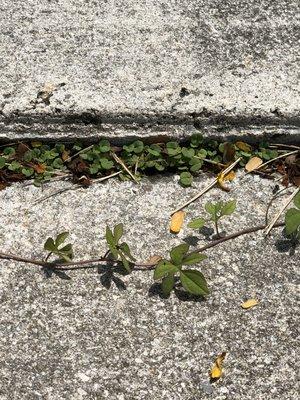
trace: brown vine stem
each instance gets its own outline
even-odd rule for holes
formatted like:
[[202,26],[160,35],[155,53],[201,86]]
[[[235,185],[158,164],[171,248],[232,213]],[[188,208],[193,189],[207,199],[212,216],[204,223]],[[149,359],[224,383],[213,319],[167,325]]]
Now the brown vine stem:
[[[0,252],[0,259],[11,260],[28,264],[36,265],[36,266],[49,268],[55,270],[72,270],[90,268],[94,268],[95,266],[90,264],[94,264],[105,263],[111,265],[117,265],[121,262],[115,261],[105,256],[97,259],[93,259],[78,261],[62,263],[58,263],[45,261],[22,257],[12,254]],[[265,229],[267,225],[261,225],[245,229],[226,236],[222,238],[213,241],[201,247],[192,251],[201,253],[215,246],[243,235],[259,231]],[[138,263],[134,263],[134,270],[153,270],[157,264]],[[275,224],[273,228],[281,227],[285,225],[284,222]]]

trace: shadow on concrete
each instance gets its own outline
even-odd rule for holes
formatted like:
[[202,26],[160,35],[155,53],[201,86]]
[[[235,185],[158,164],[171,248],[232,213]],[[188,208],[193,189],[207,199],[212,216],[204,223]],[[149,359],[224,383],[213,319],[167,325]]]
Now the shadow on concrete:
[[110,289],[112,284],[116,284],[115,285],[119,291],[126,290],[127,288],[125,284],[122,280],[118,275],[124,276],[128,274],[127,273],[122,267],[111,265],[112,266],[107,265],[103,266],[104,265],[99,265],[97,269],[97,271],[100,276],[100,281],[103,286],[107,289]]
[[[175,287],[173,291],[175,295],[180,301],[189,302],[202,302],[206,300],[203,296],[199,296],[193,295],[188,293],[182,289],[177,287],[177,284],[175,284]],[[153,283],[149,289],[148,293],[149,297],[158,297],[163,300],[167,299],[170,297],[164,295],[161,289],[161,285],[158,283]]]

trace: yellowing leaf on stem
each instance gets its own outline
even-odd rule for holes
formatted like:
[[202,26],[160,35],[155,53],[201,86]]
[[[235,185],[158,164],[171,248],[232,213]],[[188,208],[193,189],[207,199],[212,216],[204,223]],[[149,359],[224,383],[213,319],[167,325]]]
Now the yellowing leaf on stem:
[[184,221],[185,213],[184,211],[178,211],[172,215],[171,219],[170,230],[172,233],[176,233],[176,234],[180,232],[182,226]]
[[250,152],[252,151],[252,147],[248,144],[244,142],[240,141],[237,141],[235,144],[239,149],[245,152]]
[[230,189],[226,186],[224,184],[225,181],[232,181],[236,176],[235,172],[233,170],[228,173],[225,176],[223,172],[219,173],[217,178],[218,184],[221,188],[222,189],[226,191],[230,191]]
[[246,171],[251,172],[255,170],[261,165],[263,164],[263,160],[261,158],[254,156],[256,157],[252,157],[245,166]]
[[244,309],[249,309],[257,305],[258,305],[259,301],[256,299],[250,299],[241,304],[241,307]]
[[223,352],[219,355],[218,355],[212,368],[210,372],[210,375],[211,379],[215,380],[220,378],[222,376],[223,372],[222,366],[226,355],[226,352]]

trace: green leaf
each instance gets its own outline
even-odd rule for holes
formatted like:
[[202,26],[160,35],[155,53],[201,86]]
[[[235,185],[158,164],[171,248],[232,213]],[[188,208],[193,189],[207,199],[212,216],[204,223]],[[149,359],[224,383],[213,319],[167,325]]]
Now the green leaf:
[[127,243],[123,242],[125,243],[123,243],[119,246],[121,250],[130,260],[135,261],[135,259],[132,255],[129,247]]
[[289,235],[297,231],[300,225],[300,210],[294,209],[296,208],[291,208],[286,212],[285,219],[285,223],[286,233]]
[[173,248],[170,252],[171,259],[175,265],[182,265],[182,261],[189,249],[189,245],[185,243],[183,243]]
[[15,154],[15,149],[12,147],[5,147],[3,151],[4,156],[5,155],[9,155],[10,156]]
[[192,294],[197,295],[207,295],[209,294],[209,290],[208,290],[206,281],[202,273],[196,270],[186,270],[180,272],[180,278],[182,285],[186,291],[187,291]]
[[147,150],[151,155],[155,156],[159,156],[161,152],[161,148],[157,145],[155,144],[151,144],[147,149]]
[[4,157],[0,157],[0,169],[1,169],[5,166],[6,162],[6,159]]
[[193,177],[190,172],[182,172],[180,175],[180,179],[179,181],[182,186],[186,187],[191,186],[191,185],[193,181]]
[[201,161],[199,160],[200,162],[196,163],[198,164],[194,164],[189,168],[191,172],[195,172],[199,171],[202,167],[202,165],[203,165]]
[[21,172],[23,172],[21,173],[27,177],[29,177],[33,175],[34,173],[34,169],[32,168],[22,168]]
[[91,174],[97,174],[101,168],[101,164],[100,166],[99,163],[94,163],[90,166],[89,170]]
[[55,241],[55,245],[57,248],[64,243],[64,242],[68,236],[69,234],[69,232],[65,231],[67,232],[63,232],[58,235],[57,236]]
[[163,278],[161,285],[162,291],[164,296],[167,297],[171,294],[170,293],[174,287],[175,281],[174,276],[173,274],[169,274],[169,275]]
[[294,198],[294,205],[299,209],[300,209],[300,190]]
[[197,218],[193,220],[188,224],[188,228],[189,227],[193,229],[200,229],[204,226],[205,222],[206,221],[202,218]]
[[100,152],[105,153],[110,151],[110,144],[108,140],[104,139],[100,141],[98,146],[100,151]]
[[114,166],[114,165],[113,161],[109,160],[106,158],[101,158],[100,160],[102,168],[108,170],[113,168]]
[[144,145],[142,141],[138,140],[133,142],[133,152],[137,154],[141,153],[143,151],[144,147]]
[[118,250],[117,249],[114,245],[110,245],[110,243],[108,246],[111,253],[115,259],[116,260],[118,260],[119,254]]
[[236,200],[233,200],[226,202],[223,206],[221,210],[221,215],[229,215],[233,213],[235,211],[236,207]]
[[190,149],[185,147],[182,147],[182,152],[183,156],[189,159],[191,159],[195,154],[195,150],[191,148]]
[[59,249],[59,252],[67,253],[68,254],[72,254],[72,244],[68,244],[63,247],[64,248]]
[[107,242],[110,246],[115,247],[116,245],[117,244],[112,232],[110,228],[107,225],[106,230],[106,236],[105,234],[106,240]]
[[168,142],[166,145],[166,150],[168,155],[173,156],[175,156],[181,153],[181,148],[178,144],[177,142]]
[[183,265],[193,265],[198,263],[202,261],[208,257],[206,255],[195,252],[194,252],[192,253],[191,253],[184,258],[182,262]]
[[193,134],[191,138],[191,143],[190,141],[191,147],[199,147],[200,145],[203,141],[203,136],[200,134]]
[[52,252],[56,250],[56,247],[53,239],[49,237],[46,241],[44,245],[44,249],[48,251]]
[[216,204],[210,203],[212,202],[207,202],[205,205],[205,209],[209,214],[214,215],[215,215],[216,211]]
[[165,276],[171,273],[173,273],[173,274],[179,271],[180,270],[179,267],[173,264],[166,260],[161,260],[157,265],[154,272],[154,279],[156,280],[160,279]]
[[71,257],[67,254],[66,253],[58,252],[57,255],[62,258],[65,262],[70,262],[72,261]]
[[123,234],[123,224],[121,223],[119,224],[117,224],[114,228],[114,234],[113,234],[116,245],[118,243]]
[[8,167],[8,169],[12,171],[16,171],[21,168],[21,164],[20,163],[16,161],[12,161]]
[[128,272],[130,273],[131,271],[130,265],[128,260],[124,257],[124,255],[120,253],[121,258],[122,262],[122,263],[124,267],[127,271]]

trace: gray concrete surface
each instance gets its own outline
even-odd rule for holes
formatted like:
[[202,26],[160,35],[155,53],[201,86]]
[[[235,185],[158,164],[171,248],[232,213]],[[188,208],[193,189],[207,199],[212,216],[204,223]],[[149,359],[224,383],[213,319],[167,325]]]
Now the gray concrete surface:
[[[152,272],[136,272],[129,276],[118,276],[109,288],[109,275],[104,276],[101,268],[67,273],[60,276],[47,276],[36,267],[0,260],[0,400],[37,399],[57,400],[64,399],[133,399],[192,400],[201,399],[226,400],[293,400],[298,398],[299,321],[298,317],[299,247],[293,250],[278,228],[266,241],[261,232],[236,239],[207,252],[208,259],[199,266],[207,278],[212,293],[205,301],[197,300],[178,292],[167,299],[160,298],[157,287],[153,285]],[[67,183],[51,183],[42,191],[36,187],[17,184],[0,192],[0,231],[1,251],[10,251],[20,255],[39,257],[43,256],[42,245],[47,236],[69,229],[77,260],[101,254],[106,250],[103,240],[105,225],[123,222],[126,230],[126,237],[138,259],[143,260],[154,254],[166,254],[169,248],[185,240],[194,245],[204,244],[208,239],[185,226],[177,238],[168,232],[170,210],[205,186],[212,177],[203,175],[196,180],[193,188],[183,189],[177,183],[177,176],[142,180],[142,185],[114,180],[85,189],[65,193],[34,205],[38,199],[68,185]],[[228,233],[263,222],[266,205],[272,193],[274,183],[249,175],[244,179],[239,175],[228,194],[215,189],[189,208],[186,220],[199,215],[204,203],[209,200],[237,198],[238,204],[237,212],[223,222],[223,227]],[[218,382],[210,385],[208,372],[216,355],[223,351],[229,352],[224,364],[225,376]],[[258,297],[260,304],[247,312],[240,307],[241,302],[251,297]],[[272,209],[272,214],[278,210],[279,202]]]
[[[87,137],[106,136],[124,139],[136,136],[153,137],[169,135],[183,137],[188,135],[197,128],[216,135],[225,130],[226,134],[239,135],[246,132],[252,135],[299,134],[299,2],[295,0],[223,0],[175,0],[103,1],[63,0],[47,1],[2,0],[0,6],[0,138],[31,137]],[[45,83],[52,85],[49,96],[42,93]]]

